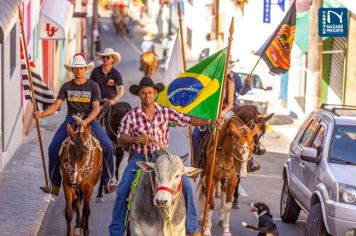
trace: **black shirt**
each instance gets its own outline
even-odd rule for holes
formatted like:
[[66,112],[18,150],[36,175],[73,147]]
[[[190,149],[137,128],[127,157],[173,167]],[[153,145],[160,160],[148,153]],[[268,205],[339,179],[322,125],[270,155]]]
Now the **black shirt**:
[[112,70],[106,74],[105,75],[102,71],[102,67],[104,67],[102,65],[95,68],[94,69],[91,74],[90,79],[98,83],[100,89],[101,95],[101,99],[106,99],[104,98],[110,99],[114,98],[117,94],[117,86],[123,85],[123,82],[122,77],[119,71],[114,68],[110,69]]
[[91,113],[92,109],[92,101],[100,101],[100,91],[98,86],[94,81],[88,80],[84,83],[79,85],[74,83],[74,79],[63,84],[57,97],[59,99],[63,100],[67,99],[68,114],[71,115],[79,113],[87,115]]

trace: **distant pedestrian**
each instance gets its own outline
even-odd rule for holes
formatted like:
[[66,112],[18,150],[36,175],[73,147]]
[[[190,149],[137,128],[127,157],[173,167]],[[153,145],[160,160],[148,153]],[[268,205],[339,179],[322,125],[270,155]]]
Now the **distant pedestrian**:
[[101,50],[101,39],[99,35],[97,35],[95,41],[94,40],[95,50],[95,54],[99,53]]

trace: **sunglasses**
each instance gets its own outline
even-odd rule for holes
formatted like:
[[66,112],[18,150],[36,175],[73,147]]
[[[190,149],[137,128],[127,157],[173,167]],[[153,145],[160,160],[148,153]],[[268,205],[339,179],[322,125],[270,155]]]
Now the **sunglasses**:
[[102,56],[102,59],[111,59],[111,56]]

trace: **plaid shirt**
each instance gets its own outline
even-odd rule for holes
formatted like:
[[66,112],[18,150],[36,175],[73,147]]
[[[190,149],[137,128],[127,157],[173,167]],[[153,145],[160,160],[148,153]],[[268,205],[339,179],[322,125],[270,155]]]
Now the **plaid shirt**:
[[[180,113],[173,109],[167,107],[161,106],[155,103],[155,110],[152,121],[150,121],[147,116],[142,110],[141,105],[133,109],[126,114],[123,118],[121,122],[121,128],[119,129],[118,136],[119,137],[124,134],[131,136],[137,136],[145,134],[152,137],[164,147],[167,148],[168,144],[169,132],[169,127],[171,122],[178,126],[188,126],[191,122],[191,117]],[[144,154],[144,145],[134,144],[133,143],[132,147],[134,151],[140,154]],[[152,153],[156,150],[160,149],[156,143],[152,143],[147,146],[147,150],[148,154]]]

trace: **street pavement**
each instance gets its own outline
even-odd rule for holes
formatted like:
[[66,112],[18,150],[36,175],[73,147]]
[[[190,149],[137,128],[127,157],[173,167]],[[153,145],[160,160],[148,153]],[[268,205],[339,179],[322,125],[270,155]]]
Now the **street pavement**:
[[[279,215],[279,208],[280,196],[282,185],[282,168],[287,156],[289,145],[289,140],[277,130],[283,129],[283,120],[274,119],[276,125],[269,129],[262,141],[268,151],[264,156],[254,158],[263,166],[260,170],[254,173],[249,173],[247,177],[241,181],[240,198],[241,209],[233,210],[230,222],[231,230],[232,235],[242,235],[251,236],[256,234],[247,231],[241,227],[241,222],[244,221],[252,225],[257,226],[257,221],[254,215],[249,212],[248,203],[252,202],[261,201],[269,205],[275,222],[281,235],[295,236],[304,234],[304,228],[306,217],[302,212],[297,224],[287,224],[282,222]],[[142,33],[138,33],[132,40],[125,37],[120,37],[115,34],[109,21],[103,21],[102,36],[102,48],[111,47],[120,52],[122,57],[122,62],[117,67],[122,74],[124,80],[125,92],[123,101],[127,101],[133,106],[139,105],[139,99],[133,95],[129,94],[128,89],[131,84],[138,83],[142,76],[141,72],[138,71],[139,63],[139,46],[141,42]],[[115,194],[106,195],[104,203],[99,203],[95,202],[96,189],[93,195],[91,206],[90,224],[90,235],[108,235],[108,227],[111,221],[112,210],[115,199]],[[66,229],[64,213],[64,203],[63,191],[50,205],[44,221],[39,235],[65,235]],[[180,155],[189,152],[189,143],[186,129],[180,128],[172,128],[170,136],[170,144],[169,148],[170,152]],[[222,228],[217,226],[218,211],[215,209],[213,216],[213,227],[212,231],[213,235],[222,235]],[[164,77],[164,73],[159,73],[154,76],[154,81],[161,81]],[[215,199],[217,208],[220,204],[220,199]],[[199,213],[200,207],[197,200],[196,202]],[[197,183],[193,183],[194,187]]]

